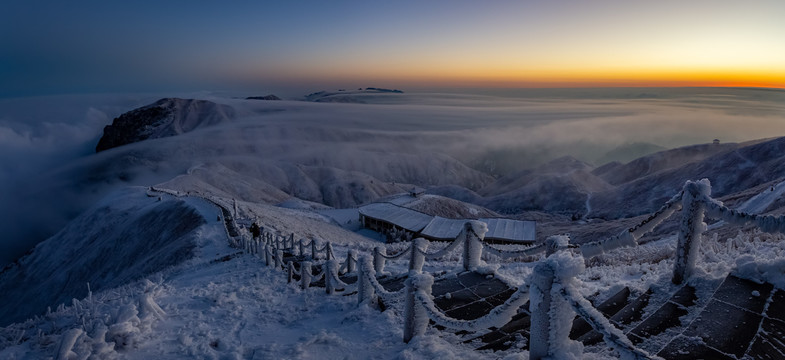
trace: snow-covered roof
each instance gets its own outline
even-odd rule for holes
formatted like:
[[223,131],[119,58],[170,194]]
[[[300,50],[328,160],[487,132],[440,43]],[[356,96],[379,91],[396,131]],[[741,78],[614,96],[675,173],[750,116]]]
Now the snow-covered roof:
[[417,211],[388,203],[373,203],[359,208],[360,214],[372,218],[388,222],[396,225],[413,232],[418,232],[427,226],[432,218],[431,216]]
[[[485,239],[494,240],[501,240],[511,242],[533,242],[535,239],[535,222],[498,218],[482,218],[478,220],[488,224],[488,231],[485,235]],[[422,231],[421,234],[426,237],[445,240],[455,239],[462,230],[464,225],[469,220],[465,219],[448,219],[436,216]]]
[[488,224],[488,231],[485,235],[485,239],[503,240],[517,242],[531,242],[535,240],[536,234],[534,221],[527,221],[499,218],[485,218],[479,220]]
[[[436,216],[432,216],[404,207],[389,203],[373,203],[359,208],[359,213],[365,216],[393,224],[412,232],[418,232],[426,238],[442,240],[451,240],[456,238],[462,231],[464,224],[471,219],[449,219]],[[488,224],[488,230],[484,239],[512,242],[533,242],[535,238],[535,222],[498,218],[482,218],[478,220]]]
[[445,240],[454,239],[458,236],[467,220],[463,219],[449,219],[436,216],[430,222],[422,231],[421,234],[426,237],[434,239],[441,239]]

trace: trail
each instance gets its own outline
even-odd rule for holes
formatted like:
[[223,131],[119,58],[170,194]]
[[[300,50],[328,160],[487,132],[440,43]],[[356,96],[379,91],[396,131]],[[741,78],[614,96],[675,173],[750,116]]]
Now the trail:
[[[785,179],[777,184],[772,188],[767,188],[763,191],[747,200],[736,208],[737,211],[753,214],[758,214],[764,211],[785,192]],[[719,221],[707,227],[709,230],[718,228],[726,223],[723,221]]]
[[592,197],[593,192],[589,192],[588,194],[587,192],[587,198],[585,202],[586,212],[581,219],[584,220],[586,220],[589,214],[591,213],[592,209],[590,202]]

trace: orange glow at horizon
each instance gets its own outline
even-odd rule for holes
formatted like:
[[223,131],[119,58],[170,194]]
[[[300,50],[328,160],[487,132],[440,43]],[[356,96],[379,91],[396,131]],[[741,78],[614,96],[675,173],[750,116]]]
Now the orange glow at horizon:
[[491,87],[507,88],[520,87],[542,88],[575,87],[734,87],[785,88],[785,70],[774,69],[750,71],[727,69],[703,70],[697,69],[670,70],[666,69],[614,70],[608,69],[583,69],[579,70],[533,69],[529,70],[501,69],[490,71],[475,70],[471,72],[460,69],[424,69],[385,68],[384,71],[373,71],[377,69],[358,69],[358,71],[346,72],[335,69],[327,74],[301,74],[303,80],[318,78],[324,81],[367,82],[394,84],[401,86],[424,86]]

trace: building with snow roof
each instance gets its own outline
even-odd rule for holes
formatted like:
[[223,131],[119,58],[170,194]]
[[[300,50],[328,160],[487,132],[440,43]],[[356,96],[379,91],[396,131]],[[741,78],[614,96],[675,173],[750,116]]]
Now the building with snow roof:
[[383,233],[395,229],[399,231],[405,231],[414,235],[419,233],[422,229],[426,227],[431,220],[432,216],[410,209],[390,203],[373,203],[359,208],[360,220],[361,224],[365,227]]
[[[476,219],[449,219],[437,216],[433,216],[401,206],[390,203],[373,203],[359,208],[360,222],[364,227],[383,233],[395,230],[410,233],[414,238],[419,236],[434,241],[450,241],[456,238],[463,228],[466,221]],[[536,238],[536,223],[532,221],[526,221],[501,218],[482,218],[477,220],[484,222],[488,225],[488,231],[485,236],[485,241],[491,243],[516,244],[529,244],[534,242]]]

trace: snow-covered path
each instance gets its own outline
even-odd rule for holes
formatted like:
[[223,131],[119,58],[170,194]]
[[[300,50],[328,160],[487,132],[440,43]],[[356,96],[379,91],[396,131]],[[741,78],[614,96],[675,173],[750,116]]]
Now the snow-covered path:
[[[170,358],[255,359],[289,358],[296,359],[382,359],[461,358],[485,358],[492,354],[479,353],[439,337],[436,331],[415,343],[405,345],[402,341],[402,318],[392,311],[380,312],[367,306],[357,307],[356,297],[328,296],[320,287],[303,292],[294,284],[287,284],[283,273],[264,266],[260,260],[248,255],[241,254],[226,261],[208,262],[172,273],[164,282],[164,289],[156,300],[168,315],[153,326],[151,336],[132,353],[127,354],[129,359]],[[235,249],[227,248],[215,255],[217,260]]]
[[[771,188],[767,188],[759,194],[755,195],[737,207],[736,210],[742,212],[753,214],[759,214],[764,211],[775,201],[785,193],[785,180],[784,180]],[[721,220],[707,227],[710,230],[715,229],[725,224],[725,222]]]
[[743,212],[757,214],[761,213],[767,208],[785,192],[785,181],[782,181],[773,187],[773,189],[769,188],[749,199],[738,207],[737,210]]

